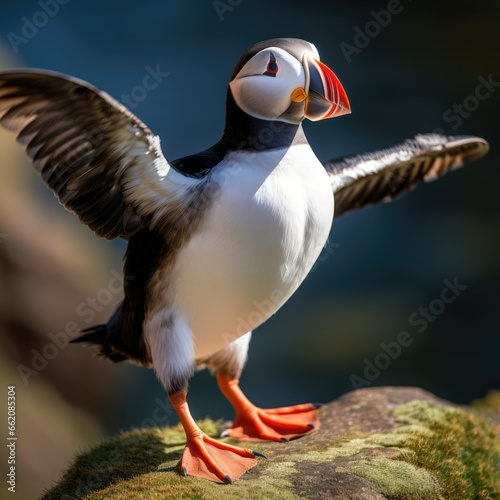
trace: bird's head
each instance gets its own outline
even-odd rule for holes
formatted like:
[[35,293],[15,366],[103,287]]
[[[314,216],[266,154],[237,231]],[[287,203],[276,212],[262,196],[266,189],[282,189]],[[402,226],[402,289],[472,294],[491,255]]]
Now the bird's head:
[[237,106],[244,112],[252,117],[264,120],[276,120],[294,124],[298,124],[305,118],[315,121],[351,113],[349,101],[343,87],[333,71],[320,61],[319,55],[314,45],[303,40],[288,38],[278,38],[258,43],[249,48],[240,59],[233,72],[229,85],[229,91]]

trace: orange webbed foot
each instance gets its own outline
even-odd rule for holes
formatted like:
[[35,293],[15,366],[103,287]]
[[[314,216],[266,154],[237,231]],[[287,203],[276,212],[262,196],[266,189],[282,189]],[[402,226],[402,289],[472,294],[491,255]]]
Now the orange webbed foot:
[[258,440],[287,441],[299,437],[316,428],[319,426],[318,411],[318,406],[311,404],[302,404],[297,406],[269,409],[265,409],[254,407],[238,414],[231,428],[223,432],[222,437],[229,436],[233,438],[248,440]]
[[186,476],[195,476],[218,482],[231,483],[236,480],[249,469],[256,464],[256,456],[264,456],[256,452],[233,446],[216,440],[206,435],[198,426],[190,414],[188,405],[186,401],[186,391],[179,391],[169,395],[172,404],[184,428],[186,435],[186,445],[181,459],[178,466],[179,471]]
[[218,482],[231,483],[236,480],[248,470],[256,464],[256,456],[252,451],[227,444],[211,438],[202,432],[200,435],[187,440],[186,446],[178,466],[179,470],[183,475],[200,477]]
[[304,404],[286,407],[269,409],[263,409],[256,406],[248,400],[239,387],[238,380],[227,377],[219,372],[217,378],[220,389],[234,407],[236,415],[232,428],[224,431],[222,435],[245,440],[259,440],[286,441],[303,435],[319,426],[318,409],[320,405],[312,404]]

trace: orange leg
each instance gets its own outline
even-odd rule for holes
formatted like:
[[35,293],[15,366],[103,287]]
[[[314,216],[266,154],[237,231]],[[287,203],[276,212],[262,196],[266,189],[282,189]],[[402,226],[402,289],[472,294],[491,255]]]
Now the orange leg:
[[170,395],[170,400],[184,428],[186,435],[186,446],[179,464],[179,470],[182,474],[200,477],[219,482],[231,483],[256,464],[256,455],[261,455],[246,449],[240,448],[223,443],[211,438],[201,431],[191,415],[186,400],[186,391],[180,391]]
[[318,414],[318,405],[310,404],[303,404],[294,406],[270,409],[263,409],[255,406],[243,393],[240,388],[238,379],[230,378],[219,372],[217,378],[219,388],[235,409],[236,415],[232,428],[224,432],[223,435],[241,439],[256,440],[287,441],[292,438],[300,436],[319,426]]

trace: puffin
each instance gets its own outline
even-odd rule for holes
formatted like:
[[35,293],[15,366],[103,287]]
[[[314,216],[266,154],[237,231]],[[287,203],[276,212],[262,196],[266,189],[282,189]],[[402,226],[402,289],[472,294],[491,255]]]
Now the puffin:
[[42,180],[66,209],[73,213],[99,237],[111,240],[119,237],[129,241],[124,259],[124,297],[106,324],[93,326],[72,341],[96,345],[101,356],[114,362],[129,361],[154,369],[185,431],[186,444],[178,465],[179,473],[230,484],[256,464],[260,453],[205,435],[191,415],[187,401],[188,382],[196,370],[205,367],[214,372],[218,386],[235,410],[233,426],[222,434],[239,439],[285,442],[318,428],[318,405],[310,403],[264,410],[248,400],[239,384],[253,330],[275,314],[300,286],[326,244],[334,218],[356,208],[393,199],[424,181],[432,180],[488,153],[488,143],[480,137],[422,134],[385,149],[337,158],[322,163],[309,145],[302,127],[303,119],[317,121],[351,114],[350,100],[335,73],[321,61],[315,45],[301,39],[277,38],[252,45],[239,59],[230,78],[227,91],[225,128],[217,144],[199,153],[169,162],[163,154],[159,139],[140,119],[108,94],[82,80],[51,71],[26,69],[0,71],[0,124],[17,135]]

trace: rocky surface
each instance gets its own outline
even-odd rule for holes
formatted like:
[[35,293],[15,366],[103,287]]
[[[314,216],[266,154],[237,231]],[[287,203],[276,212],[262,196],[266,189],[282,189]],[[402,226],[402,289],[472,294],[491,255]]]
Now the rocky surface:
[[[287,443],[259,443],[257,449],[267,456],[233,485],[220,485],[196,478],[183,478],[176,471],[176,465],[181,455],[184,437],[180,427],[149,430],[138,430],[122,434],[79,456],[54,488],[46,493],[44,499],[79,498],[99,499],[158,498],[267,498],[414,499],[500,499],[500,426],[498,422],[498,394],[494,393],[476,409],[454,405],[418,388],[387,387],[362,389],[349,393],[322,408],[320,428],[301,438]],[[216,435],[224,426],[220,423],[205,421],[201,424],[207,433]]]

